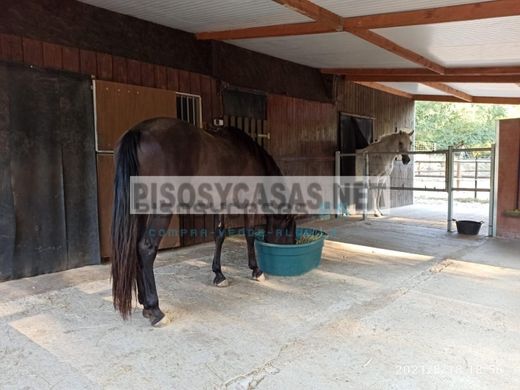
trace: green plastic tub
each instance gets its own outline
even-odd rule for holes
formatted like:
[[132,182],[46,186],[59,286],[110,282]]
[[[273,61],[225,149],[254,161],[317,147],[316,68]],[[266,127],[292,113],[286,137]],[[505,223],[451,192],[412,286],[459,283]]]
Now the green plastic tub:
[[324,242],[327,236],[325,232],[310,228],[296,228],[296,238],[299,239],[303,234],[312,235],[321,234],[320,238],[314,241],[308,243],[291,245],[284,245],[268,243],[264,243],[264,231],[256,233],[255,247],[257,256],[257,260],[261,269],[266,273],[270,275],[281,276],[294,276],[301,275],[319,266]]

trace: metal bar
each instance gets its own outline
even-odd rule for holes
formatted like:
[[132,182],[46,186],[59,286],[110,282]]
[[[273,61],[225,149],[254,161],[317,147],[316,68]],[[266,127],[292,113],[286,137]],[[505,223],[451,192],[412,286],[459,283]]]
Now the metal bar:
[[363,192],[365,196],[365,201],[363,205],[363,220],[366,221],[367,219],[368,210],[369,182],[369,173],[370,175],[369,168],[369,157],[367,152],[364,156],[365,165],[364,168],[364,175],[365,173],[364,182],[364,187]]
[[463,149],[452,149],[453,153],[466,152],[474,152],[487,151],[491,152],[491,148],[487,147],[489,148],[470,148],[466,149],[462,148]]
[[[430,188],[426,188],[406,187],[396,187],[390,186],[392,187],[387,187],[391,190],[397,190],[412,191],[416,191],[435,192],[445,192],[448,191],[444,188],[445,189]],[[372,188],[378,188],[376,187],[369,187]]]
[[475,159],[475,173],[474,184],[475,188],[474,199],[477,199],[478,177],[478,159]]
[[340,217],[341,209],[340,211],[341,206],[340,201],[340,176],[341,164],[340,151],[336,151],[335,154],[335,171],[334,169],[335,177],[335,195],[334,193],[336,205],[335,203],[336,214],[336,218]]
[[[434,154],[447,154],[450,150],[438,150],[434,151],[407,151],[406,154],[411,155],[417,155],[415,154],[421,155],[421,154],[425,155]],[[460,152],[473,152],[490,151],[490,148],[473,148],[471,149],[452,149],[453,153]],[[399,152],[384,151],[379,152],[363,152],[363,154],[403,154]],[[360,155],[360,153],[342,153],[340,157],[350,157]]]
[[452,189],[453,191],[468,192],[490,192],[490,189],[482,188],[477,189],[471,188],[466,188],[462,187],[462,188],[453,187]]
[[406,153],[396,152],[398,151],[390,152],[374,152],[352,153],[343,153],[342,152],[341,157],[351,157],[360,156],[366,154],[372,154],[376,155],[383,154],[393,154],[397,155],[402,154],[414,155],[419,154],[417,155],[441,154],[445,154],[448,152],[444,150],[439,150],[441,151],[407,151]]
[[447,224],[447,231],[450,232],[452,231],[453,207],[453,148],[450,146],[448,149],[446,165],[446,187],[448,194],[448,203]]
[[488,228],[488,236],[492,237],[495,236],[495,220],[494,222],[495,214],[495,166],[496,146],[494,143],[491,148],[491,152],[490,157],[491,157],[490,168],[490,186],[489,205]]
[[[394,190],[418,191],[433,192],[444,192],[448,191],[444,188],[431,188],[411,187],[396,187],[392,186],[390,187],[386,187],[387,189]],[[368,189],[376,189],[379,187],[370,185],[369,184]],[[340,184],[339,188],[347,188],[350,186],[341,186]]]

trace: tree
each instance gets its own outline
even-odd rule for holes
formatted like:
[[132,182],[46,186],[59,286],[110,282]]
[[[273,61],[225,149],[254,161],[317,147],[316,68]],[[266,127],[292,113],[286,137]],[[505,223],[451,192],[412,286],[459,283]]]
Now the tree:
[[416,102],[416,135],[415,142],[419,144],[424,143],[434,143],[437,149],[447,149],[449,145],[456,148],[467,147],[487,147],[496,141],[496,121],[507,117],[511,113],[506,106],[492,105],[483,105],[458,103]]

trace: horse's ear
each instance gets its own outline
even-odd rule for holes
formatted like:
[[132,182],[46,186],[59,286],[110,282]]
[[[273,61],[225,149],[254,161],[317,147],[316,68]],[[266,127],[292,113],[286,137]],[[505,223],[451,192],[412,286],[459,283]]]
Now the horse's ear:
[[414,133],[415,130],[412,130],[409,134],[410,137],[412,137]]

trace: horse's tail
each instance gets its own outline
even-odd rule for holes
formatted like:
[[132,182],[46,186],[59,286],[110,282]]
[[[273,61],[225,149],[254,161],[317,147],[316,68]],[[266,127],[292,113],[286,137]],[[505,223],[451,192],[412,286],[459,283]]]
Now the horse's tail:
[[130,177],[139,175],[139,165],[137,153],[140,139],[140,130],[135,128],[130,130],[120,139],[115,158],[115,165],[114,196],[112,226],[112,265],[111,269],[113,302],[114,308],[120,312],[123,318],[127,319],[131,313],[132,303],[132,297],[136,290],[138,266],[137,240],[138,232],[138,215],[130,213]]

